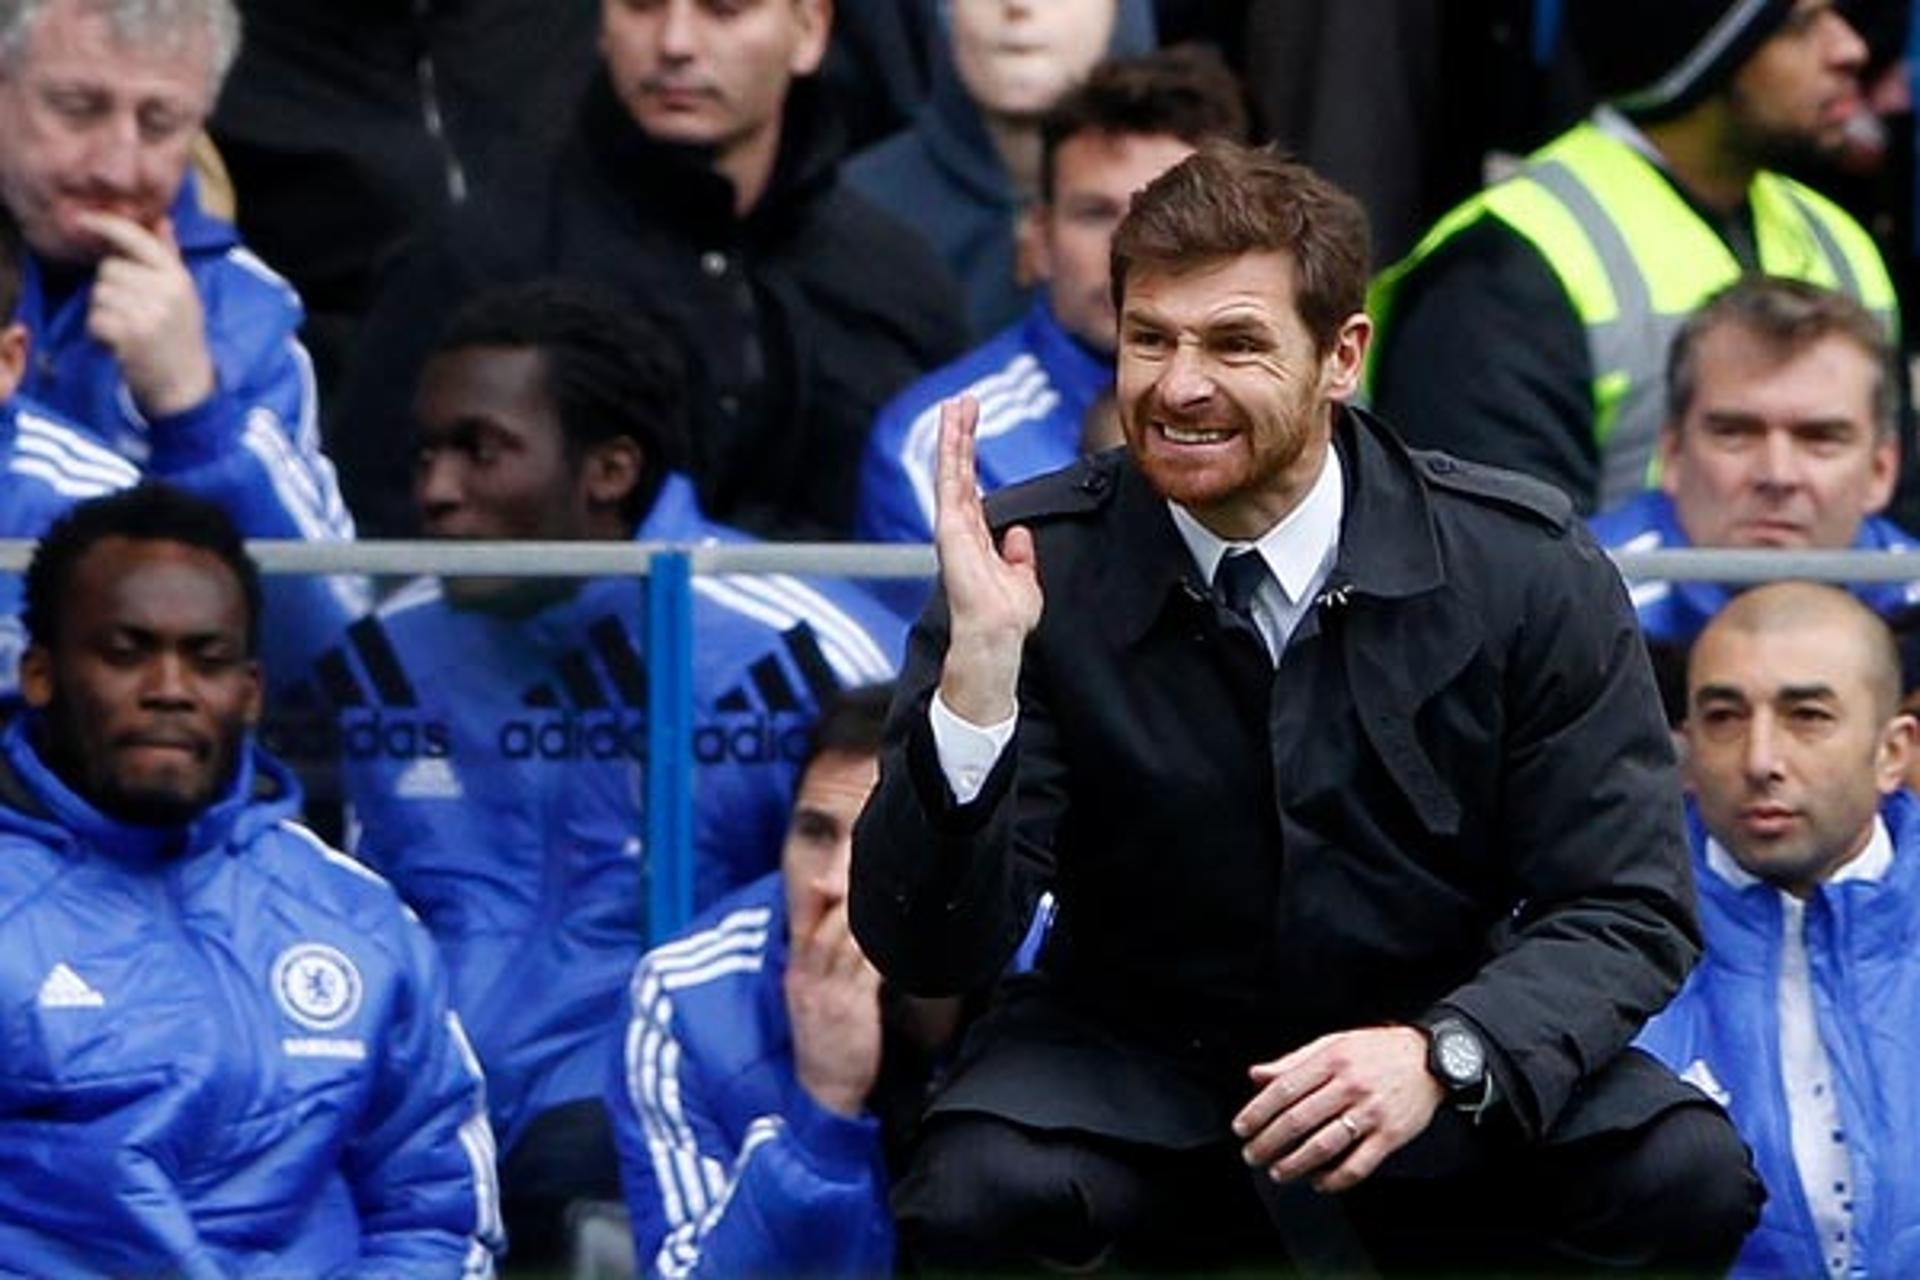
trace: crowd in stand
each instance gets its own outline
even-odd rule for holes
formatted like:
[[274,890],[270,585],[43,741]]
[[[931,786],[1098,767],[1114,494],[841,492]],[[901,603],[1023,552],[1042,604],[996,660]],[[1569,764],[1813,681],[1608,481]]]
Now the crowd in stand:
[[[1920,1268],[1920,1166],[1900,1140],[1920,1115],[1920,812],[1920,584],[1618,582],[1602,549],[1917,550],[1920,472],[1902,305],[1916,285],[1906,3],[1887,0],[364,0],[0,0],[0,535],[40,544],[0,596],[0,1275],[843,1275],[1266,1266],[1318,1272],[1639,1267],[1763,1276],[1903,1275]],[[676,937],[647,937],[648,596],[633,578],[260,576],[243,540],[361,537],[708,544],[780,539],[936,543],[932,587],[763,573],[693,579],[693,922]]]

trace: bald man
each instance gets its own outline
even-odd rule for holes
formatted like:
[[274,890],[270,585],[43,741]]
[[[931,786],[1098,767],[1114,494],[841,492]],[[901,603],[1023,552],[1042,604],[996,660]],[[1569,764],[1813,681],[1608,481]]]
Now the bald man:
[[1899,661],[1892,637],[1878,617],[1847,592],[1806,583],[1781,583],[1741,594],[1700,634],[1688,669],[1685,774],[1706,954],[1681,992],[1644,1030],[1639,1043],[1728,1108],[1752,1150],[1770,1199],[1734,1270],[1744,1276],[1920,1275],[1920,1119],[1920,909],[1920,803],[1901,786],[1920,728],[1899,706]]

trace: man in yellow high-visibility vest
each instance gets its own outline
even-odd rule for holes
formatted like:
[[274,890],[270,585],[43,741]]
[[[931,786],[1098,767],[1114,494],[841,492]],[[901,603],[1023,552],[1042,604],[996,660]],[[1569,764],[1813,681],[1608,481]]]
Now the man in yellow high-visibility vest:
[[1701,301],[1749,271],[1796,278],[1851,293],[1896,332],[1895,298],[1885,267],[1868,234],[1835,204],[1772,167],[1835,149],[1860,105],[1858,81],[1866,46],[1829,0],[1569,0],[1569,33],[1604,105],[1534,154],[1515,177],[1487,189],[1442,218],[1409,256],[1376,279],[1368,302],[1379,329],[1370,381],[1373,403],[1416,443],[1519,469],[1560,485],[1583,511],[1615,505],[1655,479],[1662,371],[1672,334]]

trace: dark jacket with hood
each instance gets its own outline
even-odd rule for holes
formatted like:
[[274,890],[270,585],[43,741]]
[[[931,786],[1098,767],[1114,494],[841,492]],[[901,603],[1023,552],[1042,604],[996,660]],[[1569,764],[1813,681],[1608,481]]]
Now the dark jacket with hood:
[[438,332],[462,302],[486,286],[550,275],[597,283],[661,319],[686,349],[692,385],[692,472],[704,510],[728,522],[769,537],[845,537],[851,528],[859,462],[871,421],[892,393],[957,353],[965,338],[951,281],[914,237],[837,183],[838,137],[812,84],[798,81],[789,93],[779,156],[768,189],[746,217],[735,216],[733,188],[701,151],[655,143],[634,124],[603,73],[588,92],[574,129],[557,149],[529,158],[511,180],[480,196],[398,264],[369,320],[344,410],[341,469],[361,486],[352,497],[371,531],[390,532],[412,523],[407,494],[409,402],[418,373]]

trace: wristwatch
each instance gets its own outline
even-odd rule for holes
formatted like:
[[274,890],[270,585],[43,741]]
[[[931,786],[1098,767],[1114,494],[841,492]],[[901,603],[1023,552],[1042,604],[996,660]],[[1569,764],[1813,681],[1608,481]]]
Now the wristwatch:
[[1428,1036],[1428,1071],[1445,1086],[1450,1105],[1478,1123],[1495,1101],[1496,1087],[1485,1043],[1476,1029],[1461,1017],[1446,1014],[1420,1024]]

